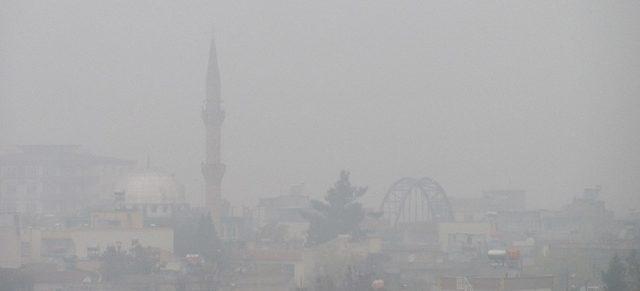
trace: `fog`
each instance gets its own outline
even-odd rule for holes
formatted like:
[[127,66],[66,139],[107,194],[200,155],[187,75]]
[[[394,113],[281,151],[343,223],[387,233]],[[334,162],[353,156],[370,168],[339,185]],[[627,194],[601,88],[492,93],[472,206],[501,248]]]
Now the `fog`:
[[188,198],[195,203],[203,201],[200,163],[204,158],[204,132],[200,112],[204,96],[206,66],[211,38],[215,36],[222,81],[222,98],[227,117],[223,126],[222,159],[227,166],[222,195],[235,204],[254,205],[258,199],[285,193],[292,184],[305,182],[305,193],[320,199],[342,168],[350,171],[356,184],[370,186],[364,204],[377,207],[390,184],[399,178],[428,176],[438,180],[450,196],[474,197],[486,189],[525,189],[530,207],[558,208],[589,186],[602,185],[607,206],[623,211],[640,205],[640,164],[638,127],[640,123],[640,17],[640,3],[633,1],[502,1],[498,2],[450,1],[186,1],[2,0],[0,6],[0,144],[78,144],[89,152],[135,160],[143,167],[147,156],[153,165],[174,173],[187,187]]

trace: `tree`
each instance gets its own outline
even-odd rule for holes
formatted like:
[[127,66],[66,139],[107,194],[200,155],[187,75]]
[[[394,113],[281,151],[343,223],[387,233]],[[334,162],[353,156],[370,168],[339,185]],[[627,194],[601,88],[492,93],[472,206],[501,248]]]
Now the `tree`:
[[197,253],[207,260],[213,260],[219,257],[222,251],[222,245],[221,241],[218,236],[215,226],[210,215],[202,215],[198,223],[195,234],[194,239],[193,253]]
[[358,199],[366,193],[367,187],[361,187],[353,186],[349,179],[350,174],[346,171],[341,171],[339,179],[327,193],[323,201],[315,200],[311,200],[312,212],[303,212],[303,215],[310,223],[308,234],[308,243],[312,245],[326,242],[333,239],[342,234],[349,234],[355,237],[363,235],[360,224],[364,216],[364,211]]
[[610,260],[608,268],[606,272],[602,272],[602,280],[606,287],[610,291],[627,291],[627,284],[625,276],[626,272],[626,268],[624,264],[618,255],[616,255]]
[[159,260],[151,248],[136,244],[129,252],[124,251],[121,247],[109,246],[101,256],[102,262],[102,273],[107,281],[117,279],[123,275],[130,274],[149,274],[157,270]]
[[223,244],[218,235],[210,214],[205,215],[203,214],[198,216],[192,216],[176,225],[174,232],[174,242],[176,255],[184,256],[190,254],[197,254],[204,258],[204,259],[211,260],[215,259],[223,248]]
[[257,237],[258,241],[266,242],[283,245],[287,244],[287,238],[288,228],[286,225],[275,223],[269,223],[264,226],[258,230]]
[[389,258],[382,254],[370,254],[365,259],[358,262],[348,268],[344,277],[343,289],[351,291],[362,291],[371,290],[371,285],[374,280],[381,278],[384,272],[384,264]]
[[130,253],[130,272],[138,274],[149,274],[157,270],[159,260],[157,252],[154,252],[151,248],[147,247],[143,247],[139,244],[136,244],[133,248]]
[[121,248],[117,248],[114,246],[109,246],[102,255],[102,273],[105,279],[108,281],[116,279],[127,272],[128,267],[128,263],[127,254]]

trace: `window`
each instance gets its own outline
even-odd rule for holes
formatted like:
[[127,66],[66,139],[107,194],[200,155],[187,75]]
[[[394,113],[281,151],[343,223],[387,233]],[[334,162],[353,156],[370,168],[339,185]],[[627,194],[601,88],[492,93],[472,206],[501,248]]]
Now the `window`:
[[21,252],[21,256],[26,258],[31,256],[31,244],[28,242],[21,242],[20,248]]
[[467,222],[472,222],[474,221],[474,217],[473,214],[464,214],[464,221]]
[[30,183],[28,184],[27,185],[27,194],[31,194],[32,195],[36,193],[37,191],[37,185],[34,183]]
[[25,176],[28,177],[35,177],[39,176],[39,167],[34,165],[30,165],[25,167]]
[[118,220],[108,220],[107,223],[107,225],[113,227],[117,227],[121,225],[121,222]]
[[4,176],[7,177],[13,177],[13,178],[21,176],[21,172],[23,172],[23,168],[19,166],[8,166],[4,168]]
[[99,257],[100,253],[99,247],[96,245],[91,246],[87,247],[87,256],[90,258],[94,258]]

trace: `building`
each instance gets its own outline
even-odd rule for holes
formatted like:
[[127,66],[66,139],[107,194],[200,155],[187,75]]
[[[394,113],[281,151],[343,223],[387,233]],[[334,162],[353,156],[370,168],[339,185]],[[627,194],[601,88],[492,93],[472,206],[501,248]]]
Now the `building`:
[[70,291],[81,290],[103,290],[96,287],[93,283],[99,281],[99,274],[95,272],[91,272],[79,270],[65,270],[53,264],[42,264],[40,265],[33,265],[20,269],[22,279],[23,278],[27,278],[24,290],[43,291],[66,290]]
[[542,226],[542,215],[540,211],[530,210],[532,211],[506,211],[498,212],[490,216],[488,220],[493,223],[497,233],[496,235],[499,239],[508,241],[523,240],[535,236],[541,232]]
[[172,254],[174,240],[172,228],[162,227],[145,227],[142,213],[138,211],[120,211],[104,211],[91,213],[90,226],[67,228],[24,228],[21,233],[21,249],[24,261],[37,262],[44,260],[61,260],[72,258],[82,260],[96,257],[103,253],[107,248],[112,246],[127,250],[137,245],[155,248]]
[[606,209],[604,201],[598,199],[599,188],[586,188],[582,196],[574,198],[570,204],[564,206],[560,211],[545,211],[541,212],[542,230],[538,237],[543,240],[548,241],[575,242],[585,242],[606,243],[617,236],[614,214],[611,210]]
[[469,290],[478,291],[549,291],[553,290],[554,282],[554,276],[537,276],[535,277],[515,277],[511,278],[481,277],[443,277],[439,278],[436,290],[439,291]]
[[458,197],[451,197],[450,201],[456,222],[467,222],[482,221],[486,220],[488,214],[499,212],[520,212],[526,210],[526,192],[523,190],[484,190],[481,197],[466,198]]
[[252,211],[247,207],[231,207],[229,202],[227,200],[223,200],[221,205],[223,205],[223,209],[217,230],[219,238],[228,242],[245,242],[253,239],[255,234],[255,230],[253,226]]
[[83,152],[76,145],[30,145],[28,146],[19,146],[13,151],[0,156],[0,211],[36,214],[72,214],[92,206],[110,203],[117,184],[135,164],[131,161],[95,155]]
[[21,266],[20,245],[19,218],[17,214],[9,213],[0,213],[0,268],[17,268]]
[[470,261],[479,258],[484,257],[488,248],[487,244],[491,234],[491,226],[487,223],[440,223],[438,226],[439,243],[442,251],[448,253],[450,259],[456,261]]
[[309,223],[302,215],[303,211],[309,210],[311,206],[309,197],[297,194],[290,194],[269,198],[261,198],[255,212],[256,225],[260,230],[268,226],[273,226],[284,230],[283,239],[288,240],[304,241],[306,237],[306,233],[309,227]]
[[158,169],[147,168],[143,170],[133,172],[127,176],[123,190],[116,194],[117,208],[123,208],[128,210],[139,211],[143,213],[145,220],[148,224],[161,225],[168,225],[178,213],[188,211],[190,207],[185,198],[185,187],[176,179],[174,175],[168,174]]
[[522,211],[526,210],[526,191],[522,190],[487,190],[483,191],[483,198],[489,201],[489,206],[492,211]]
[[253,249],[249,249],[245,251],[242,261],[242,270],[240,275],[229,278],[233,286],[233,290],[251,290],[280,291],[295,290],[304,286],[304,256],[301,251],[293,250]]

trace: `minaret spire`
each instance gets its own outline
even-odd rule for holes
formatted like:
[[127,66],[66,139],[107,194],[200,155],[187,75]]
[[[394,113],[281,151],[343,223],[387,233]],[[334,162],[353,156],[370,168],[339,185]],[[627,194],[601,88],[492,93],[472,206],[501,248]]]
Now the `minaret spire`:
[[205,130],[205,150],[206,156],[205,160],[202,164],[202,171],[204,179],[204,186],[205,205],[208,209],[215,224],[219,226],[222,204],[221,185],[225,170],[225,166],[221,161],[221,129],[225,117],[225,113],[221,105],[221,86],[215,41],[215,39],[212,35],[206,78],[206,94],[202,114]]
[[209,55],[207,71],[206,80],[206,101],[214,101],[221,102],[221,86],[219,68],[217,57],[217,51],[215,41],[215,37],[216,36],[212,35],[209,51]]

